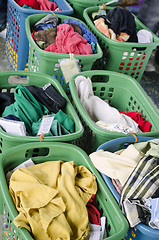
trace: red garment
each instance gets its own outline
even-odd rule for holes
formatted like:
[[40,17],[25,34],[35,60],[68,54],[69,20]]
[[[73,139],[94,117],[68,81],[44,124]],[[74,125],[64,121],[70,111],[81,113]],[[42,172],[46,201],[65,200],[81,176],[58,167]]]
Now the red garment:
[[140,128],[142,132],[150,132],[152,127],[152,124],[146,120],[145,121],[143,117],[140,113],[134,112],[119,112],[126,115],[133,119],[139,126],[139,128]]
[[66,54],[72,53],[75,54],[86,54],[84,55],[92,54],[93,52],[91,48],[91,46],[86,39],[82,37],[79,33],[75,32],[72,26],[68,24],[62,24],[57,26],[57,31],[56,42],[52,44],[51,44],[44,50],[47,51]]
[[121,184],[120,184],[119,180],[114,179],[110,179],[112,180],[112,183],[115,188],[119,194],[121,194],[122,188]]
[[34,41],[36,41],[36,39],[34,35],[35,31],[34,29],[31,33],[32,38],[33,36]]
[[17,4],[22,7],[24,4],[33,8],[37,10],[41,9],[40,8],[39,3],[35,0],[16,0]]
[[92,195],[92,196],[88,202],[86,206],[87,208],[89,218],[89,222],[92,224],[101,225],[100,214],[100,213],[95,206],[95,195]]
[[54,2],[52,2],[48,0],[37,0],[37,1],[40,6],[40,10],[46,10],[55,11],[56,9],[57,7],[58,9],[58,5]]

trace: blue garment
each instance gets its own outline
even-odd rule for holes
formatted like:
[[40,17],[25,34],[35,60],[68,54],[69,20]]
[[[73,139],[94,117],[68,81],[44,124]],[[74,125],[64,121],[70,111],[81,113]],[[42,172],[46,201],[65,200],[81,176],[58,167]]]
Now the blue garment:
[[43,30],[45,30],[49,28],[54,28],[52,24],[40,24],[36,26],[36,31]]
[[17,117],[11,114],[6,116],[3,118],[11,120],[19,121],[21,120]]
[[29,9],[34,9],[34,8],[29,6],[25,4],[21,7]]
[[155,198],[151,199],[151,221],[150,219],[149,225],[154,228],[159,229],[159,198]]
[[90,32],[84,24],[75,19],[66,19],[65,18],[64,23],[74,23],[78,25],[81,29],[82,30],[83,38],[85,38],[88,42],[89,43],[91,44],[92,42],[96,44],[97,43],[97,39],[94,34]]

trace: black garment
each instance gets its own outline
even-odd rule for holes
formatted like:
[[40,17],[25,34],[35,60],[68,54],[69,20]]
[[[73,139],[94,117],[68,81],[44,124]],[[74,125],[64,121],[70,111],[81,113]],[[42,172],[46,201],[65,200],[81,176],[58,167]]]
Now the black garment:
[[134,17],[131,12],[123,8],[117,7],[109,11],[106,15],[98,16],[96,19],[100,17],[104,18],[106,26],[107,24],[109,29],[110,28],[114,31],[116,35],[120,35],[121,32],[128,33],[126,34],[130,35],[130,36],[127,42],[138,42],[138,40],[136,30],[136,25]]
[[11,105],[13,102],[14,104],[14,93],[6,92],[1,92],[0,95],[0,117],[4,111],[5,107]]
[[65,98],[52,86],[54,85],[48,84],[42,88],[33,85],[27,86],[26,87],[29,91],[34,97],[37,101],[46,106],[49,111],[55,113],[56,113],[61,109],[62,109],[66,106],[67,102]]
[[7,15],[7,0],[0,0],[0,24],[5,24],[6,23]]
[[19,121],[21,120],[17,117],[11,114],[11,115],[6,116],[3,118],[11,120]]

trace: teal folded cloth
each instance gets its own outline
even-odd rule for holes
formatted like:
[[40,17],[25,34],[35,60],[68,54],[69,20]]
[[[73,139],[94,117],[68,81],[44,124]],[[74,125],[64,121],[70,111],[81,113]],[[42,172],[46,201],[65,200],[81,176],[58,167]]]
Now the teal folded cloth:
[[55,114],[55,118],[53,119],[57,119],[61,125],[62,124],[70,133],[74,133],[75,129],[74,128],[74,122],[70,119],[68,115],[66,114],[61,110],[60,110]]
[[[51,116],[54,116],[54,119],[52,123],[50,131],[48,133],[44,134],[45,138],[47,136],[57,136],[66,135],[72,133],[74,133],[74,122],[69,118],[67,114],[66,114],[61,110],[60,110],[55,114],[51,114]],[[42,119],[42,118],[32,124],[32,130],[33,136],[36,136],[40,127],[40,126]]]
[[14,94],[15,102],[12,104],[6,107],[3,113],[2,112],[2,117],[4,117],[11,114],[19,118],[20,120],[21,121],[25,123],[26,128],[29,135],[32,135],[32,130],[31,132],[33,122],[37,122],[43,115],[47,115],[50,113],[48,109],[43,105],[36,100],[33,96],[27,89],[27,88],[23,86],[20,84],[19,83],[15,89]]

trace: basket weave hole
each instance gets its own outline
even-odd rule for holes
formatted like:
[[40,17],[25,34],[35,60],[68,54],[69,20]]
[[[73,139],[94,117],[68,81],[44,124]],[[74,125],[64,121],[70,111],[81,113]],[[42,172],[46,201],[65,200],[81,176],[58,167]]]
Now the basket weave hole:
[[[37,157],[46,156],[49,154],[49,148],[35,148],[31,149],[28,149],[25,154],[25,158]],[[40,142],[40,139],[39,140]]]

